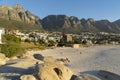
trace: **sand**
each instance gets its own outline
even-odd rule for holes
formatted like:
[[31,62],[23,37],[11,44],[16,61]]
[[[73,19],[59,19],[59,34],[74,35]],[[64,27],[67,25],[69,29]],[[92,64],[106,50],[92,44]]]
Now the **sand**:
[[[80,48],[75,49],[75,48],[68,47],[58,48],[50,49],[35,51],[28,51],[28,53],[30,53],[31,57],[34,54],[38,53],[43,55],[44,56],[51,56],[55,58],[56,59],[63,58],[67,58],[71,61],[65,66],[67,66],[71,69],[78,74],[91,74],[97,76],[96,74],[98,71],[99,70],[105,70],[113,72],[120,75],[120,45],[115,45],[111,46],[95,46]],[[18,79],[20,75],[24,74],[28,74],[33,73],[33,67],[37,61],[38,60],[33,59],[33,57],[32,57],[28,59],[23,59],[15,60],[8,62],[8,64],[4,66],[0,67],[0,80],[16,80]]]
[[97,76],[96,74],[98,71],[99,70],[105,70],[113,72],[120,75],[120,45],[114,45],[112,46],[95,46],[80,48],[76,48],[78,49],[67,47],[61,48],[49,49],[41,51],[36,51],[36,53],[39,53],[43,55],[44,56],[52,56],[57,59],[60,58],[68,58],[70,61],[70,63],[66,65],[70,68],[75,72],[81,74],[91,74]]

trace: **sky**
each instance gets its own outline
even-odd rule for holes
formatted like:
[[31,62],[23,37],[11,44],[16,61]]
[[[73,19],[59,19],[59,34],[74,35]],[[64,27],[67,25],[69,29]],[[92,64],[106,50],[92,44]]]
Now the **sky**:
[[79,18],[79,19],[86,18],[84,19],[92,18],[96,20],[107,19],[110,21],[114,21],[120,19],[120,0],[0,0],[0,5],[5,4],[12,6],[16,5],[14,4],[18,4],[22,5],[25,10],[29,10],[30,11],[34,14],[40,17],[41,19],[49,15],[57,15],[62,14],[62,15],[64,14],[68,16],[75,16]]

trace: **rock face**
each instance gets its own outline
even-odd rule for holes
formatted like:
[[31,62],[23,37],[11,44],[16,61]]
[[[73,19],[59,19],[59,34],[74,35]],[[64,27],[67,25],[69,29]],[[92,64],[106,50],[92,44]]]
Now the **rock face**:
[[96,27],[94,25],[95,22],[94,19],[90,18],[88,20],[84,19],[79,20],[77,17],[73,16],[69,17],[65,15],[50,15],[48,16],[43,19],[42,20],[42,24],[45,29],[54,30],[59,30],[60,32],[60,30],[64,32],[70,32],[77,33],[81,31],[98,31]]
[[63,30],[67,31],[67,29],[69,33],[70,31],[70,29],[76,31],[76,29],[80,28],[79,29],[80,31],[82,26],[81,23],[78,18],[73,16],[71,17],[69,17],[65,15],[50,15],[48,16],[43,19],[41,20],[43,21],[41,21],[44,28],[44,29],[51,30],[56,30],[63,31]]
[[96,77],[91,75],[85,74],[86,75],[81,75],[79,76],[73,75],[70,80],[101,80]]
[[120,20],[119,20],[112,22],[111,22],[107,20],[103,20],[95,21],[95,20],[91,18],[87,19],[83,19],[85,18],[81,19],[81,20],[74,16],[69,17],[65,15],[50,15],[46,17],[41,20],[42,26],[43,24],[44,29],[54,31],[58,30],[57,31],[67,32],[65,33],[69,32],[76,33],[80,33],[82,31],[87,32],[85,31],[89,32],[87,31],[92,32],[96,32],[100,31],[109,32],[119,32],[120,30]]
[[0,53],[0,66],[7,64],[6,63],[6,58],[4,54]]
[[34,76],[32,75],[22,75],[20,78],[20,80],[36,80]]
[[4,5],[0,6],[0,18],[10,20],[22,21],[28,23],[37,24],[41,25],[40,20],[40,18],[34,15],[30,12],[29,11],[25,11],[21,5],[17,4],[16,5],[12,7],[7,5]]
[[44,62],[46,63],[37,66],[37,70],[35,71],[37,71],[37,75],[39,80],[70,80],[72,75],[73,75],[73,72],[69,69],[63,65],[58,62]]
[[120,80],[120,75],[113,73],[108,71],[100,70],[98,74],[102,77],[106,78],[104,79],[113,80]]

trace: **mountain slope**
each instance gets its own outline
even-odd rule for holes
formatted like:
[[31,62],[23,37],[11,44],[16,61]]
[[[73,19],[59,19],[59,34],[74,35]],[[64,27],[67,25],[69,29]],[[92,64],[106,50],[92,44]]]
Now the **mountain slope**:
[[40,28],[41,30],[42,26],[40,22],[40,18],[28,11],[25,11],[21,5],[17,4],[16,5],[12,7],[7,5],[4,5],[0,6],[0,27],[10,28],[17,29],[30,29],[33,28],[31,29],[35,28],[33,29],[37,28],[36,29],[39,28]]
[[67,33],[73,33],[88,32],[104,32],[102,31],[107,32],[112,32],[119,33],[120,31],[120,20],[118,20],[114,22],[110,22],[107,20],[103,20],[95,21],[95,20],[91,18],[87,19],[87,20],[83,18],[84,19],[79,20],[78,18],[73,16],[69,17],[65,15],[50,15],[46,17],[41,20],[42,25],[44,29],[51,31],[61,31]]
[[78,19],[77,17],[73,16],[70,17],[65,15],[49,15],[42,19],[42,20],[37,16],[33,14],[29,11],[25,11],[23,7],[21,5],[17,4],[15,6],[11,6],[5,5],[0,6],[0,27],[4,27],[10,29],[20,29],[25,30],[23,29],[30,30],[36,29],[39,30],[44,29],[50,31],[60,31],[66,33],[73,33],[90,32],[111,32],[120,33],[120,20],[117,20],[113,22],[111,22],[107,20],[103,20],[95,21],[95,20],[91,18],[87,19]]

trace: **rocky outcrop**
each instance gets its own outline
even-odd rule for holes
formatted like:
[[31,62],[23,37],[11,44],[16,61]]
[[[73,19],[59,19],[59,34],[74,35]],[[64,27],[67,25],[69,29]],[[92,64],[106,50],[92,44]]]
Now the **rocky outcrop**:
[[39,80],[70,80],[70,79],[73,74],[73,72],[71,70],[60,63],[58,62],[46,62],[43,64],[37,65],[36,70],[37,76]]
[[70,80],[101,80],[96,77],[88,74],[83,74],[85,75],[81,75],[79,76],[73,75]]
[[0,66],[5,65],[7,60],[4,54],[0,53]]
[[98,72],[98,76],[99,74],[100,76],[106,78],[104,79],[113,80],[120,80],[120,75],[107,71],[101,70]]
[[22,75],[20,78],[20,80],[36,80],[36,78],[32,75]]
[[39,25],[37,24],[41,25],[40,20],[41,19],[37,16],[33,14],[29,11],[25,11],[21,5],[17,4],[16,5],[12,7],[13,6],[4,5],[0,6],[0,18],[10,20],[22,21],[28,23],[36,24]]

